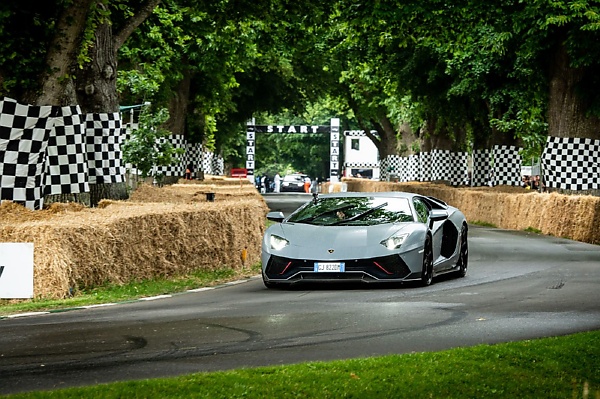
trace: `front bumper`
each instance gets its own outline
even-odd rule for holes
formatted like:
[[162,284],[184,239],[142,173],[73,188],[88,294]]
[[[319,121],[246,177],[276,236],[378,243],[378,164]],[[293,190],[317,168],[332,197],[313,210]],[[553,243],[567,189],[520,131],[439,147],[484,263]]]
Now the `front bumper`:
[[314,272],[314,264],[324,260],[312,259],[294,259],[271,255],[268,259],[264,268],[263,275],[266,281],[277,283],[297,283],[303,281],[311,282],[315,281],[349,281],[372,282],[398,282],[417,279],[421,274],[412,272],[399,254],[392,255],[362,259],[340,259],[335,262],[345,262],[345,272]]

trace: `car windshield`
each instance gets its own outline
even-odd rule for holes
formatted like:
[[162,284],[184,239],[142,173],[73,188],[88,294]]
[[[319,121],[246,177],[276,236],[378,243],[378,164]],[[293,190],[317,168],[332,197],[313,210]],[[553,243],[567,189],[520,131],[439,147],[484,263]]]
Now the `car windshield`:
[[289,218],[288,222],[318,225],[373,225],[386,223],[403,222],[410,222],[414,221],[408,200],[404,198],[364,197],[331,197],[327,198],[319,198],[315,201],[310,202],[300,209]]

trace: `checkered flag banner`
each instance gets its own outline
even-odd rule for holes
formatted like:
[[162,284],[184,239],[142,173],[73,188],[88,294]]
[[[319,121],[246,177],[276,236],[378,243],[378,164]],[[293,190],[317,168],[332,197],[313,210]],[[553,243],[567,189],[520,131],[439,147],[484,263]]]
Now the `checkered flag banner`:
[[570,138],[548,137],[544,151],[542,155],[542,161],[545,185],[550,188],[578,191],[600,189],[600,140],[596,140],[584,138]]
[[185,147],[186,151],[184,155],[182,164],[185,170],[188,164],[192,164],[194,172],[201,170],[202,160],[202,145],[199,143],[187,143]]
[[487,186],[491,180],[491,154],[489,149],[477,149],[473,151],[473,163],[472,182],[472,186]]
[[212,168],[213,164],[213,160],[214,154],[208,151],[203,153],[203,158],[202,169],[204,173],[209,175],[213,175],[213,170]]
[[32,210],[41,209],[43,205],[42,178],[50,130],[48,122],[52,110],[52,106],[36,106],[19,104],[14,99],[4,98],[0,102],[0,201],[9,200],[23,205]]
[[72,194],[89,192],[88,175],[88,169],[85,140],[85,117],[78,106],[70,107],[52,107],[52,117],[49,121],[52,127],[48,142],[44,182],[44,195]]
[[[173,164],[168,166],[156,166],[156,173],[164,176],[175,177],[181,177],[184,175],[185,167],[185,155],[177,155]],[[171,135],[170,136],[164,137],[159,138],[158,142],[163,143],[167,141],[171,143],[174,148],[177,149],[181,148],[186,149],[187,145],[187,141],[184,135]]]
[[519,186],[522,184],[521,173],[521,167],[522,163],[519,151],[520,149],[514,146],[496,145],[492,149],[494,166],[493,165],[494,179],[494,185],[500,185]]
[[86,127],[85,131],[86,137],[86,150],[88,162],[90,184],[121,183],[125,181],[125,169],[122,158],[122,153],[120,147],[122,139],[122,124],[120,114],[118,113],[93,113],[87,114],[85,119]]
[[433,171],[432,162],[433,162],[432,158],[432,154],[427,152],[421,152],[420,155],[420,167],[419,180],[422,182],[427,182],[432,180]]

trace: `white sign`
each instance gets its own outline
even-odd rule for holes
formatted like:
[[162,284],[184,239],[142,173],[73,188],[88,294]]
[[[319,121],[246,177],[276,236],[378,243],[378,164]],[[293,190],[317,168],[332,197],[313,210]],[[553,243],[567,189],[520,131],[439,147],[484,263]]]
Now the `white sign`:
[[0,298],[33,298],[33,263],[34,247],[33,243],[0,243]]

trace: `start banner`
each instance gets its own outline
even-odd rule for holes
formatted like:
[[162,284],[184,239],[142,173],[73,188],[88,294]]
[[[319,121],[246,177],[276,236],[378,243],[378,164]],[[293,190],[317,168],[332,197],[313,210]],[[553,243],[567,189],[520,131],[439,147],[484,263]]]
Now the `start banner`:
[[12,299],[33,298],[33,265],[34,243],[0,243],[0,298],[5,299]]

